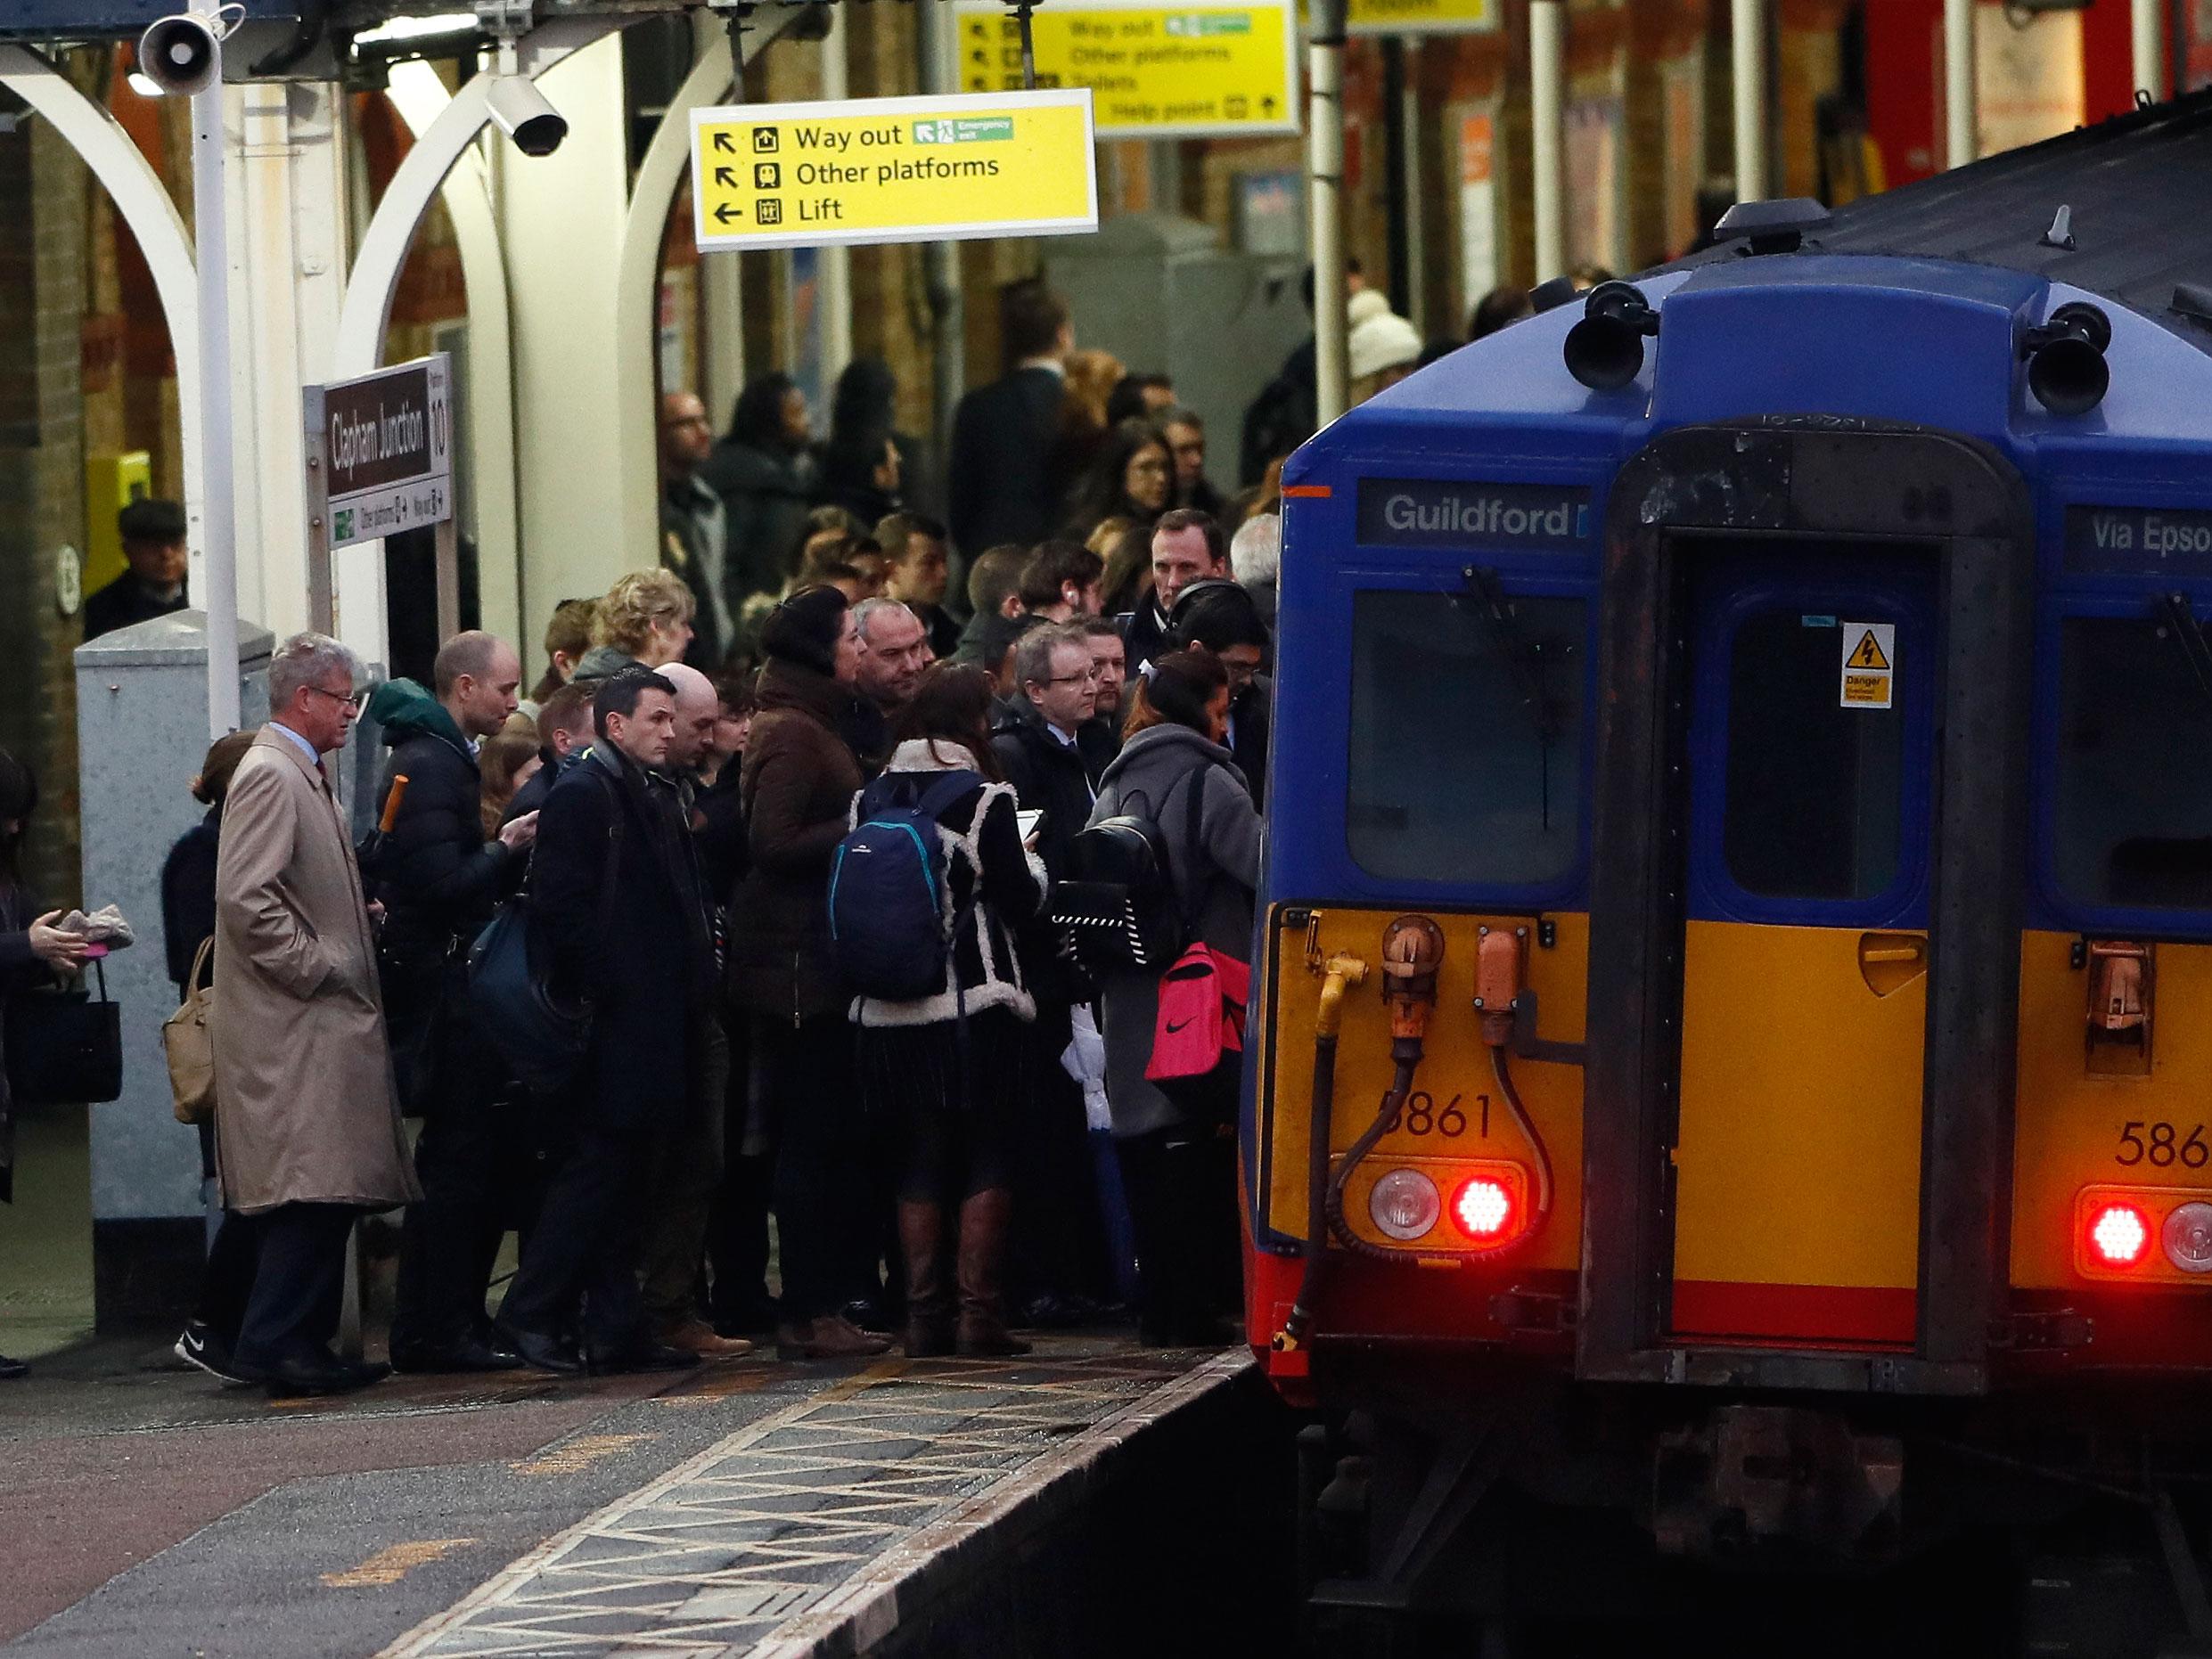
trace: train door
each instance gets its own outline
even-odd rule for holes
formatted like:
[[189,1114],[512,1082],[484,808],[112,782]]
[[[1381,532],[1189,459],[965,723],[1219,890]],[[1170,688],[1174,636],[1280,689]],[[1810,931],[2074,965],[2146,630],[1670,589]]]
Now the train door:
[[1940,650],[1933,549],[1795,541],[1679,545],[1686,578],[1684,912],[1670,1330],[1675,1340],[1910,1346],[1913,1340],[1920,1255],[1922,1080],[1926,1043],[1934,723]]

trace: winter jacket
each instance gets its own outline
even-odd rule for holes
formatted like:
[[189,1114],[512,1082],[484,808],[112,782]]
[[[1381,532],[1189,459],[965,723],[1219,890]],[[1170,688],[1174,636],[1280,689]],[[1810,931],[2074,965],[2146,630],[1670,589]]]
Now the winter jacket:
[[379,788],[380,815],[398,775],[409,779],[391,829],[371,842],[365,879],[387,909],[381,952],[389,961],[443,961],[487,924],[498,902],[519,887],[523,864],[500,840],[486,838],[482,825],[480,774],[475,756],[450,713],[423,686],[404,677],[378,686],[368,707],[392,748]]
[[1088,823],[1097,788],[1110,756],[1102,752],[1103,728],[1078,730],[1072,745],[1061,742],[1032,701],[1019,693],[1003,705],[993,731],[993,750],[1023,810],[1041,810],[1045,815],[1039,826],[1038,850],[1046,871],[1054,882],[1068,879],[1073,839]]
[[201,821],[177,839],[164,861],[160,881],[161,911],[168,973],[182,998],[188,993],[192,964],[201,944],[214,936],[216,921],[216,879],[219,853],[220,808],[211,806]]
[[[1125,814],[1147,818],[1159,829],[1177,897],[1189,902],[1195,885],[1202,895],[1197,906],[1199,940],[1242,961],[1251,958],[1263,822],[1229,751],[1189,728],[1171,723],[1151,726],[1133,735],[1105,773],[1091,822]],[[1152,974],[1107,975],[1102,989],[1109,1098],[1115,1135],[1128,1138],[1181,1123],[1177,1109],[1146,1078],[1157,1015],[1158,980]],[[1198,838],[1189,837],[1190,790],[1201,789]]]
[[751,864],[730,907],[730,993],[740,1005],[768,1017],[791,1020],[843,1010],[845,1001],[829,945],[826,882],[834,849],[847,832],[850,802],[864,781],[859,764],[837,731],[851,698],[848,688],[817,670],[781,659],[770,661],[760,676],[757,711],[742,765],[741,796]]
[[[864,1026],[913,1026],[954,1022],[963,1010],[971,1017],[988,1009],[1004,1008],[1024,1021],[1035,1018],[1036,1009],[1014,944],[1014,932],[1039,913],[1047,883],[1043,864],[1021,846],[1013,791],[1007,784],[979,781],[976,789],[946,808],[938,819],[938,837],[946,859],[945,919],[948,928],[965,912],[966,923],[954,939],[942,988],[929,997],[903,1002],[861,997],[852,1002],[852,1018]],[[900,743],[890,756],[883,775],[925,774],[930,781],[948,772],[976,770],[976,759],[960,744],[912,740]],[[864,793],[855,797],[848,829],[856,824]]]
[[773,453],[726,437],[720,441],[699,470],[699,477],[721,497],[725,512],[725,597],[730,616],[737,617],[748,594],[780,592],[790,575],[815,486],[815,467],[811,455],[784,452]]

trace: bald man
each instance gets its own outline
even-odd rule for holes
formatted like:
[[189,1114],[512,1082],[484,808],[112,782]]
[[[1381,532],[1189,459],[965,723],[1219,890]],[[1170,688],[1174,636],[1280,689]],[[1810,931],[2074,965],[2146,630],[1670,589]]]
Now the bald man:
[[[729,1046],[717,1014],[710,1011],[699,1016],[685,1047],[690,1061],[685,1100],[672,1116],[660,1159],[643,1247],[643,1300],[653,1341],[708,1359],[734,1357],[751,1351],[750,1342],[718,1336],[702,1317],[695,1297],[713,1195],[720,1184],[725,1156],[725,1100],[730,1072]],[[697,888],[708,892],[695,838],[703,823],[695,805],[699,766],[708,756],[722,703],[709,678],[692,666],[676,662],[658,670],[676,689],[676,720],[663,780],[674,794],[690,833],[683,845],[698,874]],[[708,903],[717,913],[725,895],[709,893]],[[708,918],[710,929],[719,937],[718,915]],[[719,1005],[718,996],[703,999],[710,1009]]]
[[492,633],[471,630],[450,638],[435,656],[431,688],[401,678],[378,687],[368,707],[393,750],[384,770],[380,805],[406,779],[389,829],[362,857],[364,880],[387,911],[379,952],[389,1039],[404,1107],[425,1119],[415,1162],[425,1196],[406,1214],[390,1354],[399,1371],[461,1372],[509,1369],[520,1361],[485,1318],[485,1297],[501,1223],[496,1196],[525,1163],[527,1140],[502,1103],[505,1073],[468,1012],[465,952],[501,901],[520,886],[537,824],[535,813],[518,817],[488,839],[483,830],[477,743],[498,731],[517,707],[522,667],[514,647]]

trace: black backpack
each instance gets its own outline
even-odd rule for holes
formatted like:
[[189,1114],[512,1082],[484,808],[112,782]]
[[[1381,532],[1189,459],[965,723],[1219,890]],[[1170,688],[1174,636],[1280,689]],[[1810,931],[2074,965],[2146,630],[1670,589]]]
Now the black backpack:
[[[1050,917],[1072,944],[1077,960],[1092,974],[1130,971],[1163,972],[1179,957],[1196,932],[1197,916],[1178,901],[1163,834],[1152,816],[1130,813],[1110,817],[1079,832],[1072,840],[1070,877],[1053,888]],[[1199,847],[1206,771],[1190,773],[1186,808],[1188,845]]]

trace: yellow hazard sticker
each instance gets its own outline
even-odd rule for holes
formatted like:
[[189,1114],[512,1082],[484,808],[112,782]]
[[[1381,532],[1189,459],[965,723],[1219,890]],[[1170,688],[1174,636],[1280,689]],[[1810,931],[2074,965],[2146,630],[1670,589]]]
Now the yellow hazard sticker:
[[1841,624],[1842,650],[1839,703],[1843,708],[1887,709],[1893,706],[1896,654],[1894,625],[1846,621]]

